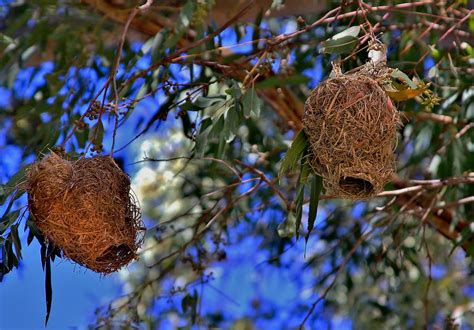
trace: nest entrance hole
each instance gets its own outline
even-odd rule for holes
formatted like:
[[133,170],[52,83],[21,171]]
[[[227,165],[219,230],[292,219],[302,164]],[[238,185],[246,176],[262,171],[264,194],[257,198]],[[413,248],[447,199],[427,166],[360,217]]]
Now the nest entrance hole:
[[106,250],[102,254],[101,256],[97,257],[96,261],[99,262],[103,262],[111,260],[121,259],[126,259],[131,256],[133,259],[134,253],[133,251],[128,245],[124,244],[120,244],[119,246],[115,245],[111,246]]
[[360,178],[352,177],[341,177],[339,181],[339,186],[344,190],[351,194],[355,195],[359,195],[362,194],[367,195],[372,193],[374,189],[374,187],[372,183],[366,180]]

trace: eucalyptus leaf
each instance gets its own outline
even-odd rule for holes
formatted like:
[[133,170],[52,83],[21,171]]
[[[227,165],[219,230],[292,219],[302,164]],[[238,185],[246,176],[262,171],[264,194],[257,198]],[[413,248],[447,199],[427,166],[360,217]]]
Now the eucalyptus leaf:
[[219,96],[208,97],[200,96],[195,99],[193,103],[196,107],[203,109],[207,108],[216,104],[221,104],[225,101],[224,97],[219,95]]
[[295,236],[296,221],[296,217],[294,213],[295,212],[288,212],[288,216],[287,217],[283,222],[278,225],[277,230],[279,237],[285,238],[289,238]]
[[[3,234],[10,226],[14,224],[14,223],[18,218],[20,214],[20,210],[14,210],[16,211],[9,212],[5,212],[5,213],[0,220],[0,234]],[[13,203],[11,201],[9,205],[10,207]]]
[[21,252],[21,244],[18,232],[18,224],[11,226],[10,236],[11,236],[15,248],[15,252],[18,259],[20,260],[22,259]]
[[303,155],[308,146],[307,138],[305,133],[302,129],[296,136],[286,154],[281,163],[279,174],[279,178],[284,174],[289,171],[293,171],[300,162]]
[[315,219],[316,221],[318,205],[323,186],[323,181],[321,176],[314,174],[311,179],[311,187],[309,207],[308,220],[308,224],[307,231],[305,239],[307,243],[310,234],[314,227]]
[[51,310],[52,302],[52,296],[53,292],[52,287],[51,266],[51,261],[49,257],[47,257],[45,263],[45,291],[46,305],[45,326],[46,327],[48,322]]
[[250,118],[251,114],[254,113],[257,118],[260,112],[261,102],[256,92],[255,88],[250,88],[252,89],[247,90],[242,99],[243,111],[244,116],[246,119]]
[[238,111],[235,107],[231,107],[227,112],[225,118],[225,130],[227,130],[231,133],[235,135],[237,134],[238,129],[240,125],[240,120],[239,116]]
[[102,144],[104,135],[104,127],[102,121],[103,120],[99,120],[93,127],[90,132],[89,138],[91,142],[95,145],[99,145]]
[[307,82],[311,79],[309,77],[302,75],[297,74],[299,75],[294,75],[285,77],[277,76],[273,76],[261,81],[256,83],[256,87],[260,89],[261,88],[266,88],[281,87],[291,85],[299,85],[309,83]]
[[225,93],[231,96],[236,99],[241,97],[242,93],[242,92],[238,84],[234,82],[231,86],[231,87],[225,90]]
[[396,69],[391,73],[391,77],[395,79],[399,79],[409,87],[413,89],[417,89],[418,87],[418,85],[409,78],[403,71]]
[[213,127],[209,126],[202,131],[196,136],[195,143],[195,150],[196,156],[201,157],[203,156],[207,146],[208,142],[208,138],[211,131]]
[[224,129],[225,124],[225,120],[223,115],[216,120],[210,129],[208,137],[210,138],[208,139],[216,139],[220,138]]
[[361,29],[360,26],[352,26],[339,33],[338,33],[328,40],[335,40],[340,39],[347,36],[356,37],[359,35]]
[[359,44],[359,39],[355,37],[351,36],[345,36],[338,39],[330,39],[322,43],[322,52],[329,54],[340,54],[349,53]]
[[303,212],[304,196],[304,191],[305,183],[301,182],[301,173],[300,173],[296,189],[295,208],[296,208],[295,213],[296,211],[295,218],[295,229],[296,237],[299,238],[299,231],[301,224],[302,216]]

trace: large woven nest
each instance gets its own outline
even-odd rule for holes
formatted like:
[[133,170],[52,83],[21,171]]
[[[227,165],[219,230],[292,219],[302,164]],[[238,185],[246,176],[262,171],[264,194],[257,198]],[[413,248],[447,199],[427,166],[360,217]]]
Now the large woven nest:
[[36,224],[47,238],[63,251],[64,256],[94,271],[106,274],[116,271],[134,259],[141,240],[139,232],[141,226],[140,213],[135,200],[130,193],[130,179],[116,164],[111,157],[101,156],[73,161],[65,160],[53,152],[41,160],[33,164],[28,173],[27,187],[29,208]]
[[328,194],[345,198],[362,199],[370,197],[382,191],[394,170],[395,163],[394,154],[394,149],[396,145],[396,132],[399,121],[399,114],[385,93],[376,81],[361,73],[349,75],[340,75],[322,82],[314,89],[305,104],[305,112],[303,120],[305,133],[309,137],[310,151],[308,158],[309,163],[314,170],[323,177],[325,188]]

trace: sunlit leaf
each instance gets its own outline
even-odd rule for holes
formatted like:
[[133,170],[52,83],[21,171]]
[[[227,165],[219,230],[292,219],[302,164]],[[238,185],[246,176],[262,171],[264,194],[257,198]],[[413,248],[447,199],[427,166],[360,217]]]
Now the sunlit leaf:
[[10,45],[8,44],[13,44],[14,42],[14,40],[8,36],[2,33],[0,33],[0,43],[3,44]]
[[295,236],[296,220],[296,218],[294,212],[288,212],[287,218],[283,222],[278,225],[277,230],[278,235],[283,238],[287,238]]
[[345,36],[338,39],[332,39],[322,42],[322,52],[329,54],[342,54],[351,52],[359,43],[359,39],[355,37],[351,36]]
[[397,69],[396,69],[391,73],[391,77],[396,81],[398,79],[412,89],[417,89],[419,86],[403,72]]
[[361,29],[360,26],[352,26],[339,33],[338,33],[328,40],[335,40],[340,39],[347,36],[357,37],[359,34]]

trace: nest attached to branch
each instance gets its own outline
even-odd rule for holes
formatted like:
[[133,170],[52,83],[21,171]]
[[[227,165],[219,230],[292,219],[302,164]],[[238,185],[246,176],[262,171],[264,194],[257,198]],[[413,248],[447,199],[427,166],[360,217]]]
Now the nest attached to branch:
[[347,75],[341,74],[320,83],[311,93],[305,104],[305,112],[303,120],[304,130],[309,139],[310,149],[308,160],[314,171],[323,177],[325,188],[328,194],[344,198],[361,199],[368,198],[380,193],[394,171],[395,165],[394,149],[397,141],[396,133],[400,120],[399,113],[378,83],[362,72]]
[[105,274],[113,272],[128,264],[136,257],[136,252],[141,243],[140,229],[142,225],[140,213],[137,203],[130,191],[130,179],[118,166],[111,157],[101,156],[73,161],[65,160],[53,152],[33,164],[28,173],[27,189],[29,209],[37,226],[48,239],[63,251],[64,256],[94,271]]

